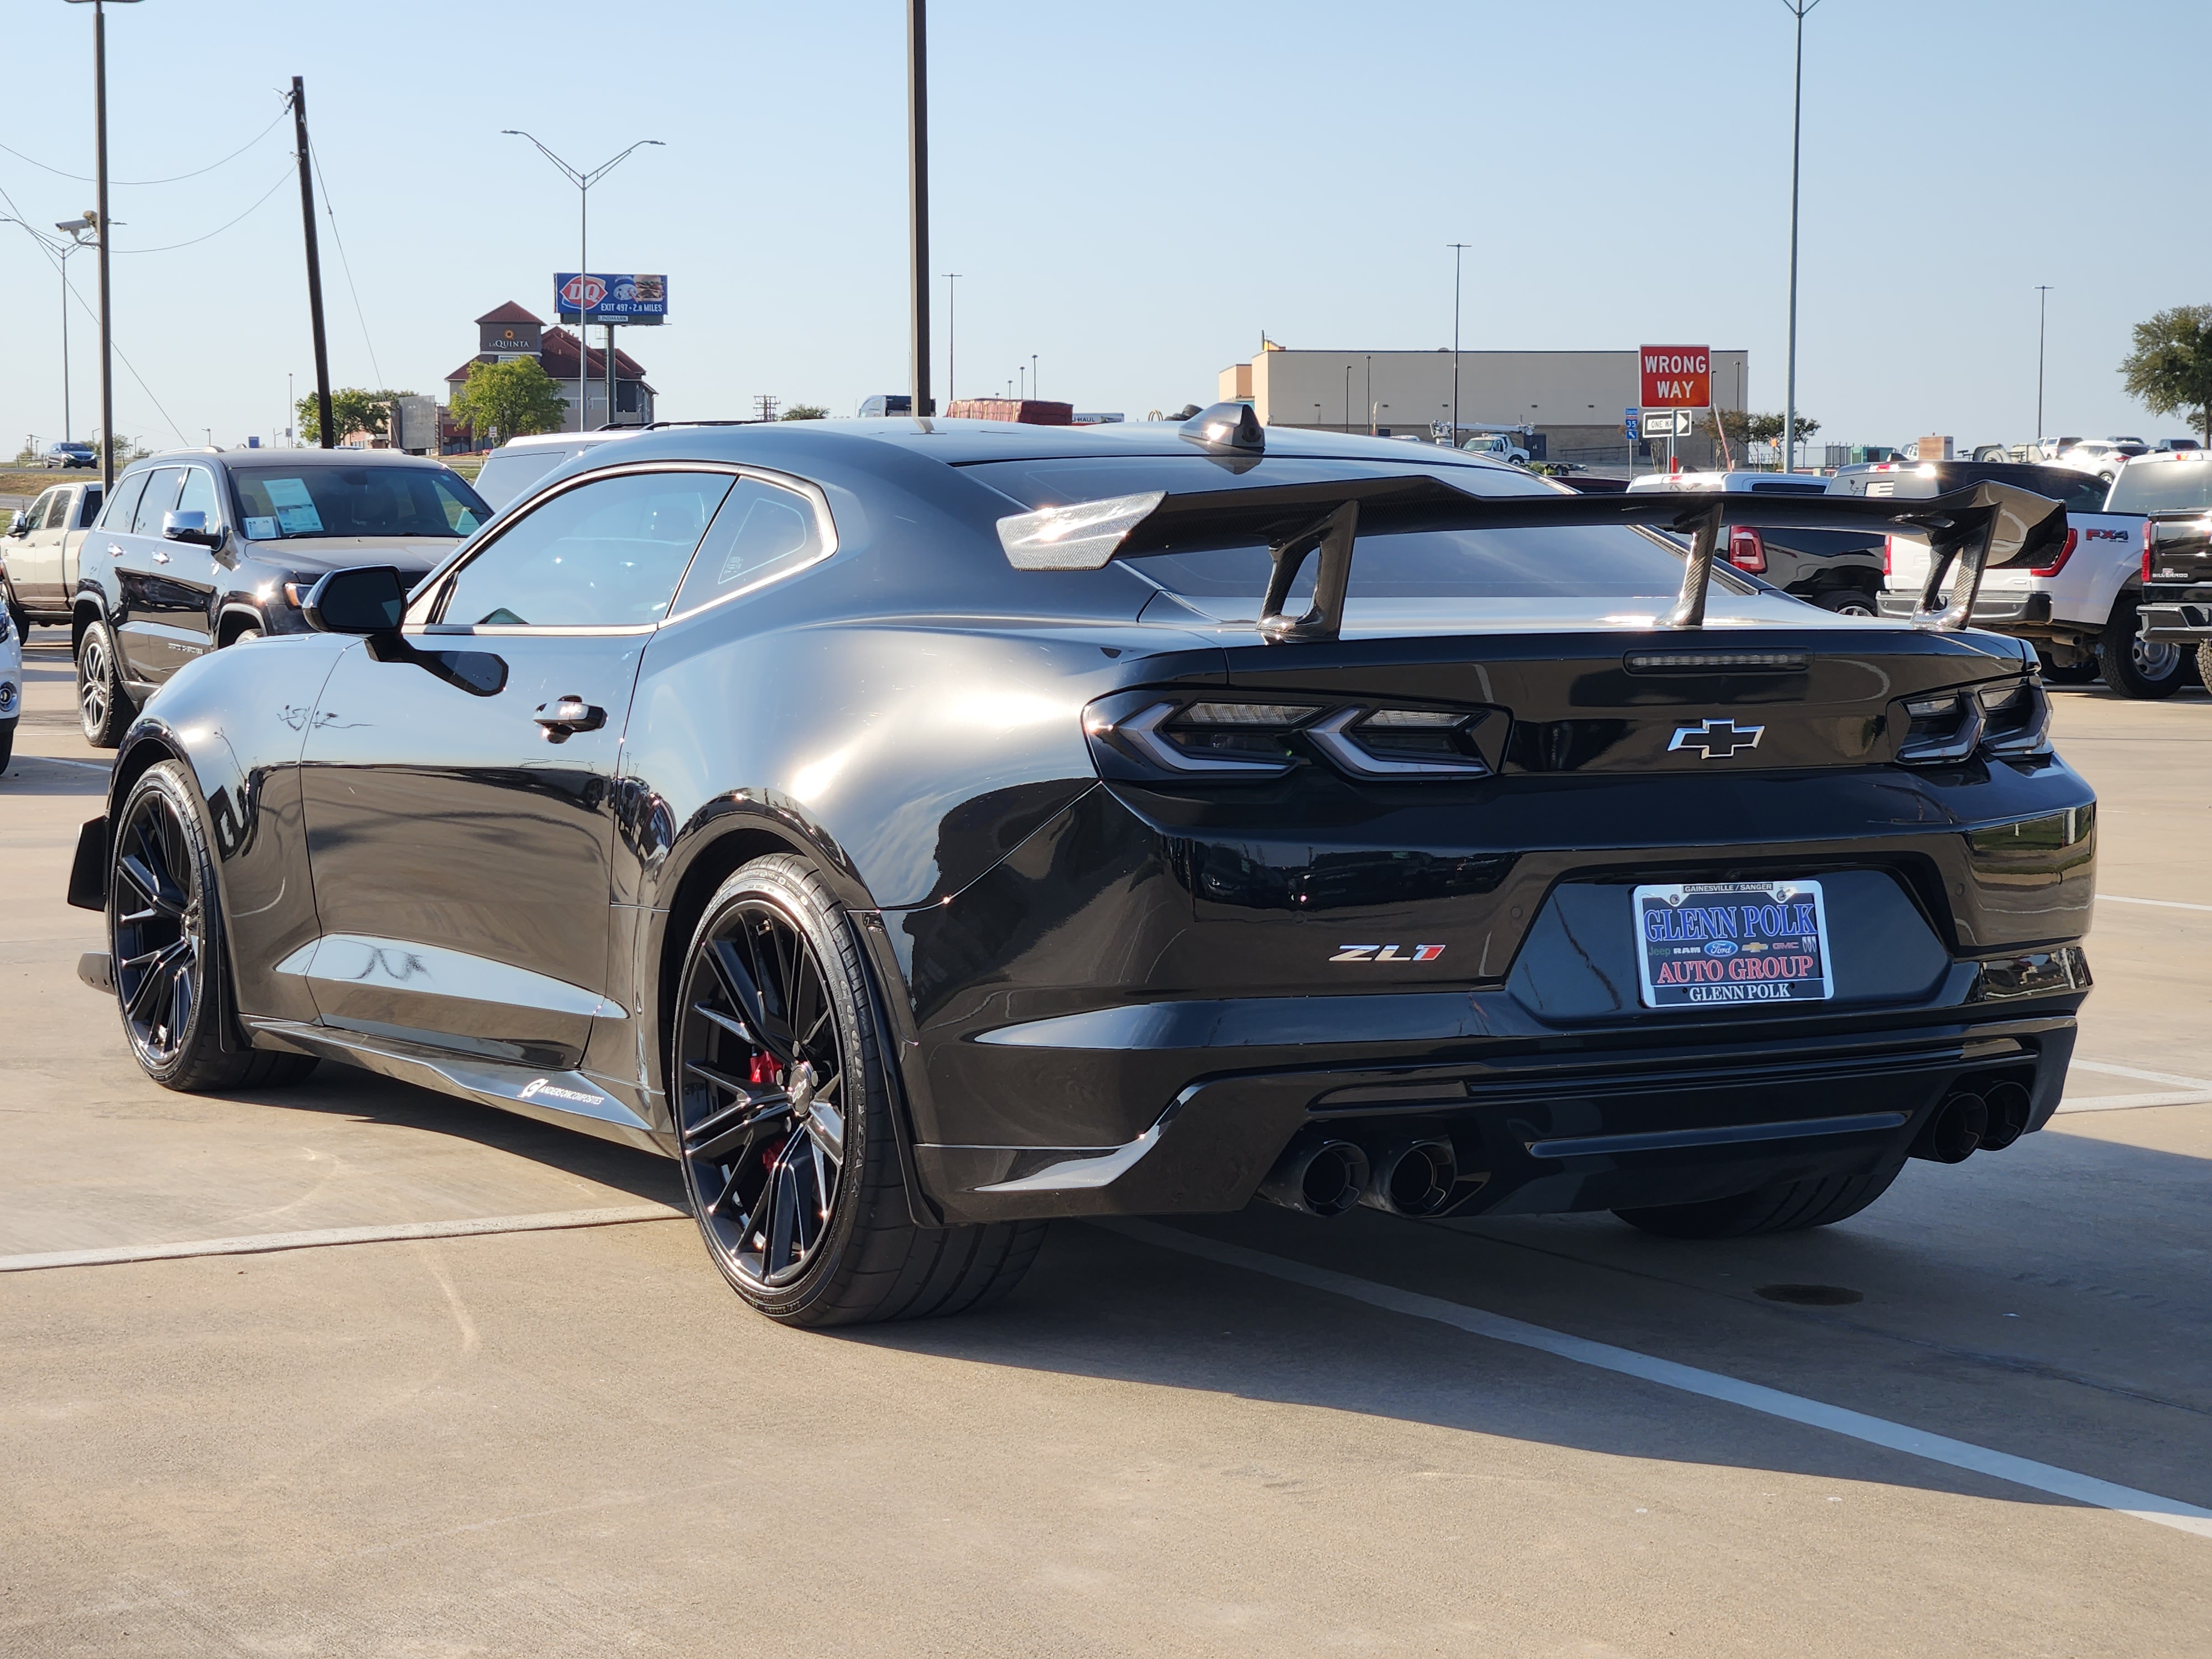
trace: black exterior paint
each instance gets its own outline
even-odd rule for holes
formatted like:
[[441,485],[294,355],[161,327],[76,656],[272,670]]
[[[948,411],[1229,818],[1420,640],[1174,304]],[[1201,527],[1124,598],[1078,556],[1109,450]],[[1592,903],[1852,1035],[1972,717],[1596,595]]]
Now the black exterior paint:
[[[164,751],[188,758],[216,823],[240,1039],[286,1046],[318,1021],[402,1050],[465,1054],[477,1079],[588,1078],[665,1144],[664,1050],[673,969],[712,880],[761,851],[802,852],[852,913],[892,1029],[916,1212],[950,1219],[1241,1206],[1286,1142],[1310,1121],[1423,1127],[1460,1144],[1463,1212],[1674,1202],[1893,1161],[1954,1079],[2008,1067],[2034,1085],[2039,1124],[2056,1103],[2086,979],[2068,951],[2086,928],[2094,866],[2094,795],[2056,757],[1899,766],[1906,696],[2021,674],[2015,641],[1835,618],[1744,582],[1716,579],[1712,629],[1687,634],[1598,619],[1480,630],[1464,622],[1278,647],[1170,601],[1133,568],[1021,573],[1000,553],[994,522],[1017,506],[959,471],[963,462],[1035,455],[1184,453],[1170,428],[1047,429],[878,420],[662,431],[597,447],[538,487],[651,462],[757,467],[819,487],[836,526],[833,556],[743,598],[646,629],[517,634],[429,628],[440,573],[415,590],[405,659],[356,639],[300,635],[209,657],[174,675],[125,739],[115,791]],[[1277,780],[1199,785],[1099,774],[1080,717],[1103,697],[1186,690],[1414,702],[1492,711],[1475,732],[1494,776],[1360,783],[1312,759]],[[1770,875],[1828,881],[1840,995],[1825,1006],[1686,1012],[1638,1006],[1626,890],[1633,882]],[[1653,1153],[1532,1154],[1577,1138],[1888,1113],[1881,1130]],[[340,983],[283,968],[319,936],[420,946],[424,981]],[[1629,654],[1716,643],[1802,654],[1802,670],[1754,675],[1632,672]],[[1157,1131],[1156,1145],[1107,1185],[998,1194],[977,1191]],[[601,1000],[503,1000],[438,986],[436,951]],[[1765,725],[1765,746],[1722,762],[1667,749],[1676,726],[1709,714]],[[531,711],[569,692],[609,710],[605,728],[549,744]],[[1403,463],[1405,446],[1271,434],[1273,448]],[[1351,942],[1441,944],[1431,960],[1331,962]],[[458,561],[529,508],[528,496],[454,556]]]

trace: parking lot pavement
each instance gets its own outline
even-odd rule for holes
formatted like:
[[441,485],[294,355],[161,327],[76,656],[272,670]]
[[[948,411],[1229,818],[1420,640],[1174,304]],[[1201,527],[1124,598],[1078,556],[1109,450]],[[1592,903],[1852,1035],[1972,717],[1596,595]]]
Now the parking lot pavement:
[[[747,1313],[721,1285],[684,1218],[0,1273],[0,1650],[27,1655],[793,1653],[2203,1653],[2212,1613],[2212,1037],[2203,1028],[2212,871],[2174,860],[2212,808],[2212,699],[2134,705],[2094,690],[2059,694],[2061,747],[2100,787],[2105,891],[2089,951],[2098,978],[2065,1115],[2014,1149],[1949,1169],[1914,1163],[1881,1204],[1823,1232],[1735,1244],[1670,1243],[1592,1216],[1424,1227],[1364,1212],[1322,1224],[1267,1208],[1164,1225],[1061,1225],[1022,1289],[986,1316],[827,1335],[782,1330]],[[671,1204],[670,1165],[335,1067],[295,1088],[227,1098],[167,1095],[140,1079],[106,1005],[70,972],[100,925],[59,898],[76,823],[96,810],[101,765],[69,720],[67,664],[40,629],[30,654],[31,713],[0,792],[0,1256],[598,1212]]]

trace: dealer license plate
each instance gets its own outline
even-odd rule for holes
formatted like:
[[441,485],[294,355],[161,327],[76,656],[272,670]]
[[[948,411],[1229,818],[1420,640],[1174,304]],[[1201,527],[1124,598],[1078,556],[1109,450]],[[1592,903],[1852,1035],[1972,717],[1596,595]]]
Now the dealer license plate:
[[1793,881],[1644,885],[1633,890],[1643,1003],[1655,1008],[1820,1001],[1833,997],[1821,886],[1818,881]]

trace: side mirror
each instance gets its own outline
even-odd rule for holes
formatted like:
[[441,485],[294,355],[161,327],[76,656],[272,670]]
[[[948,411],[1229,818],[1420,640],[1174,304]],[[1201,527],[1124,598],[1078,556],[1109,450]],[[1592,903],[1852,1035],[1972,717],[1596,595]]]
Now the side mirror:
[[12,514],[6,533],[10,537],[20,538],[28,534],[28,521],[29,514],[27,510],[17,510]]
[[303,618],[313,630],[366,636],[398,634],[406,603],[406,591],[398,570],[391,567],[359,567],[330,572],[317,581],[301,604]]
[[210,547],[218,546],[223,538],[221,531],[211,531],[207,527],[206,513],[195,509],[164,513],[161,534],[164,539]]

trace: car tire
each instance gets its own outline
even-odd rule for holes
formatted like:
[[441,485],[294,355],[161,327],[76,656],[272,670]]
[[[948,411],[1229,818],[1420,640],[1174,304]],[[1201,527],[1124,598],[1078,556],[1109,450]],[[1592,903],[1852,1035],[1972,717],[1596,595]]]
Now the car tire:
[[117,748],[136,713],[123,689],[112,635],[104,622],[95,621],[88,625],[78,644],[76,653],[76,690],[82,732],[88,743],[96,748]]
[[711,1260],[752,1308],[786,1325],[822,1327],[933,1316],[976,1310],[1012,1291],[1034,1259],[1047,1227],[1042,1220],[931,1229],[915,1224],[908,1203],[896,1141],[886,1042],[878,1028],[860,947],[842,908],[805,860],[783,854],[751,861],[731,876],[709,901],[686,950],[670,1037],[670,1081],[685,1190]]
[[1805,1230],[1838,1223],[1859,1212],[1880,1197],[1893,1182],[1902,1165],[1893,1165],[1869,1175],[1826,1177],[1781,1183],[1726,1198],[1687,1204],[1615,1210],[1617,1218],[1646,1232],[1669,1238],[1702,1240],[1730,1239]]
[[2212,644],[2200,643],[2196,648],[2195,661],[2197,676],[2202,684],[2209,690],[2212,690]]
[[2138,604],[2132,599],[2118,605],[2096,647],[2101,676],[2108,687],[2133,700],[2159,700],[2170,697],[2182,689],[2189,677],[2191,663],[2181,647],[2172,645],[2147,645],[2140,639]]
[[3,775],[11,761],[13,743],[15,732],[15,725],[11,723],[3,730],[0,730],[0,775]]
[[261,639],[264,635],[263,630],[258,626],[250,626],[239,629],[223,642],[226,647],[236,645]]
[[10,623],[17,640],[27,644],[29,629],[33,624],[19,602],[10,583],[5,587],[5,605]]
[[1880,615],[1878,604],[1872,594],[1856,587],[1831,588],[1814,596],[1813,603],[1838,614],[1873,617]]
[[127,1041],[144,1074],[164,1087],[185,1092],[276,1085],[302,1080],[316,1066],[311,1056],[229,1048],[223,1040],[227,987],[216,865],[198,802],[180,762],[165,761],[150,767],[132,786],[118,814],[110,860],[106,914],[112,978]]

